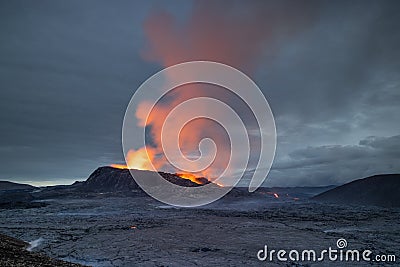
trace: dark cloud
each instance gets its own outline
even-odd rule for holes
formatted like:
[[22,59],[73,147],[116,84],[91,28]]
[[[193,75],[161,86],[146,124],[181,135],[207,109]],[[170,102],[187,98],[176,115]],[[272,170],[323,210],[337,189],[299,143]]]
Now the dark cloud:
[[[166,2],[100,1],[52,1],[40,0],[35,2],[19,1],[1,1],[0,6],[0,142],[0,178],[22,181],[59,181],[83,179],[97,166],[122,161],[121,136],[121,125],[126,106],[135,89],[147,78],[162,67],[148,62],[141,56],[148,50],[144,26],[155,9],[170,15],[179,26],[190,20],[196,6],[208,11],[213,23],[227,22],[229,40],[235,43],[241,53],[256,59],[253,77],[264,92],[276,117],[278,136],[277,158],[268,183],[299,185],[339,183],[374,173],[399,171],[396,167],[400,128],[397,117],[400,112],[400,40],[399,21],[400,5],[398,1],[357,1],[279,2],[228,2],[229,9],[225,7],[226,2],[202,2],[198,4],[187,1]],[[233,27],[228,22],[238,14],[241,20],[252,24],[252,31],[241,33],[240,22]],[[201,36],[214,36],[222,24],[210,25]],[[196,33],[182,33],[178,37],[187,40],[186,34],[196,41]],[[258,43],[246,45],[247,36]],[[229,16],[224,18],[224,11],[229,11]],[[256,6],[257,14],[250,12]],[[255,49],[255,54],[245,49]],[[207,39],[200,44],[207,46]]]
[[121,125],[126,105],[135,88],[158,68],[151,65],[144,65],[137,51],[141,49],[143,40],[140,28],[145,15],[137,9],[145,11],[151,7],[144,4],[140,6],[127,2],[120,2],[113,5],[103,1],[57,3],[52,1],[27,2],[23,1],[1,2],[0,13],[1,22],[0,30],[2,41],[0,45],[0,82],[1,86],[0,109],[0,121],[1,179],[34,180],[83,179],[98,166],[122,160],[121,145]]
[[[400,56],[400,32],[396,29],[399,22],[397,14],[400,10],[399,2],[391,1],[378,2],[374,1],[348,1],[346,2],[331,2],[321,5],[317,20],[306,29],[300,33],[295,41],[280,43],[280,53],[261,70],[260,79],[265,80],[266,88],[274,110],[278,116],[288,115],[303,123],[319,123],[334,119],[368,111],[367,109],[376,109],[385,108],[392,103],[398,108],[399,99],[398,79]],[[381,99],[393,95],[397,97],[391,100]],[[387,88],[390,82],[394,88]]]
[[376,137],[372,136],[362,140],[356,145],[311,146],[293,151],[284,158],[274,164],[273,169],[270,174],[270,179],[269,184],[280,184],[295,185],[299,184],[314,185],[320,185],[341,184],[354,179],[382,173],[396,173],[400,172],[400,167],[398,163],[400,160],[400,135],[389,137]]

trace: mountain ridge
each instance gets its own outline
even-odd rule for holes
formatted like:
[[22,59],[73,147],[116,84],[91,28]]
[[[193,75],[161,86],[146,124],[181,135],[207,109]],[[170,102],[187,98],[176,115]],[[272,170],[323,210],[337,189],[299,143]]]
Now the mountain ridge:
[[387,207],[400,207],[400,174],[379,174],[355,180],[322,193],[315,196],[311,199],[322,202],[326,202],[339,204],[362,205],[368,206],[369,205]]
[[0,181],[0,190],[28,190],[37,188],[37,187],[27,184],[23,183],[19,183],[8,181]]

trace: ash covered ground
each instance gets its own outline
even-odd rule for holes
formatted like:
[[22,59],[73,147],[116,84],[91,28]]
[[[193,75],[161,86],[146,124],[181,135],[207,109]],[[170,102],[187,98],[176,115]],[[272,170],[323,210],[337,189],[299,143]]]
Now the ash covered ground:
[[[244,194],[231,194],[213,204],[199,208],[177,208],[164,205],[144,195],[119,197],[105,197],[100,193],[89,198],[69,197],[41,200],[47,206],[22,209],[0,209],[0,232],[7,235],[31,242],[33,251],[43,253],[55,258],[91,266],[347,266],[381,266],[385,264],[374,262],[331,262],[326,259],[322,262],[293,261],[281,262],[275,258],[273,262],[257,260],[257,252],[266,245],[271,249],[299,250],[310,249],[320,251],[329,247],[336,248],[336,239],[345,238],[348,243],[348,249],[370,249],[375,254],[394,254],[399,257],[400,247],[400,208],[392,208],[348,206],[318,203],[308,200],[311,195],[319,193],[308,188],[298,189],[276,189],[281,198],[274,197],[268,189],[262,189],[251,195]],[[399,264],[399,258],[393,263],[384,263],[394,266]]]

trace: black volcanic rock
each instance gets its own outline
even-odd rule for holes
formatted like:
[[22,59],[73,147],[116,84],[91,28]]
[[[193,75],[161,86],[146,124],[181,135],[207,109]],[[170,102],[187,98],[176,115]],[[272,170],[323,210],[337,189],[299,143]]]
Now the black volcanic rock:
[[390,207],[400,207],[400,174],[388,174],[384,175],[377,175],[353,181],[325,192],[313,197],[314,200],[339,204],[360,205],[367,206],[371,205],[375,206]]
[[59,267],[78,267],[83,265],[71,263],[56,259],[54,259],[42,254],[28,251],[26,249],[29,245],[29,244],[21,240],[4,235],[0,233],[0,266],[17,266],[21,267],[28,266]]
[[100,167],[91,174],[87,180],[77,185],[82,189],[86,191],[101,192],[129,191],[138,189],[138,186],[132,177],[128,169],[119,169],[111,167]]

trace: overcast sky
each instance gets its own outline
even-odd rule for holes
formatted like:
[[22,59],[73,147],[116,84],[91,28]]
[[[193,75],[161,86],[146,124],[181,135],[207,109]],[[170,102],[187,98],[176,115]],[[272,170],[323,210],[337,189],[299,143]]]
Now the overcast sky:
[[[296,1],[260,3],[249,1],[219,3],[217,7],[210,1],[201,4],[202,12],[209,11],[216,25],[224,25],[228,18],[237,25],[228,28],[230,41],[239,44],[237,53],[257,48],[257,52],[251,65],[231,64],[249,73],[265,94],[275,116],[278,138],[276,158],[265,185],[319,185],[338,184],[373,174],[400,172],[400,16],[400,3],[396,1]],[[160,12],[173,18],[178,27],[184,27],[196,12],[198,4],[187,1],[37,1],[0,1],[0,179],[37,184],[71,183],[76,180],[84,180],[97,167],[122,161],[121,132],[123,116],[127,105],[136,88],[151,75],[163,68],[162,64],[147,56],[151,39],[146,32],[146,22]],[[248,21],[253,21],[251,35],[241,29],[234,16],[237,12]],[[188,54],[184,60],[198,59],[198,55]],[[178,36],[186,41],[188,31]]]

